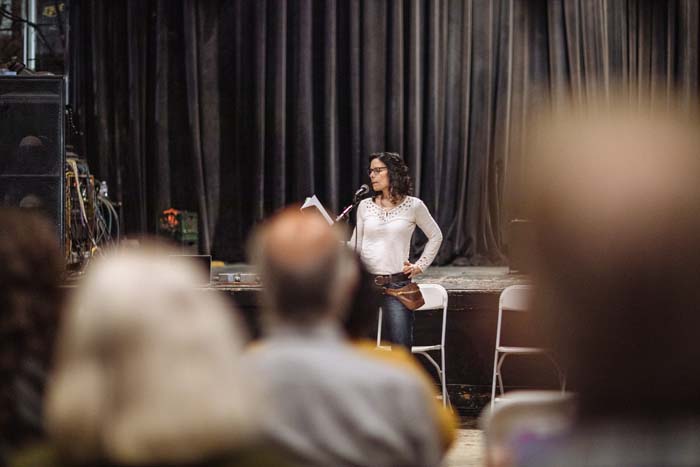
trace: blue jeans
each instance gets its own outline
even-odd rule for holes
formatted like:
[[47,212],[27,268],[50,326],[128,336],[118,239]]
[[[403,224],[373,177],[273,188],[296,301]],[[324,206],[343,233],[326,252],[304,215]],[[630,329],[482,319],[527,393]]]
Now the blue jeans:
[[[383,315],[383,326],[382,339],[392,343],[401,345],[410,350],[413,343],[413,331],[414,317],[413,312],[407,309],[397,298],[387,295],[383,295],[382,311]],[[386,287],[395,289],[403,287],[409,284],[410,280],[389,283]]]

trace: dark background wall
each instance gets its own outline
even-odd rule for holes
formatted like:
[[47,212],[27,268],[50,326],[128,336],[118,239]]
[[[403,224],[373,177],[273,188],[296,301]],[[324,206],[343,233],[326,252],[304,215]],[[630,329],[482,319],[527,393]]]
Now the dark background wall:
[[[449,0],[445,1],[405,0],[245,0],[223,1],[167,0],[123,0],[108,2],[74,0],[70,7],[69,71],[72,97],[84,134],[77,150],[88,158],[96,175],[109,181],[112,195],[124,204],[123,224],[127,232],[153,232],[159,211],[172,206],[197,212],[200,220],[200,247],[221,260],[242,260],[245,237],[253,225],[278,208],[314,193],[336,213],[364,180],[368,153],[385,149],[403,154],[415,178],[416,194],[424,199],[446,234],[438,264],[503,264],[508,251],[507,221],[523,215],[518,196],[527,165],[519,150],[532,108],[560,95],[579,100],[606,95],[618,82],[631,99],[643,92],[683,93],[691,104],[698,87],[698,26],[700,7],[692,0],[660,1],[636,0]],[[424,239],[416,238],[418,251]]]

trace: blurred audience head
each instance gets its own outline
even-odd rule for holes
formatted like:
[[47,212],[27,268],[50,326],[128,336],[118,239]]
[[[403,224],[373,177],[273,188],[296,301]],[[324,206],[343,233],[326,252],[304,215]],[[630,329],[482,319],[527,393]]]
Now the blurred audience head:
[[250,245],[250,257],[259,270],[265,289],[263,297],[266,325],[287,324],[310,325],[321,321],[339,319],[354,287],[357,277],[357,267],[337,228],[331,227],[319,214],[299,211],[298,207],[291,207],[283,210],[266,221],[253,235]]
[[698,331],[700,327],[700,191],[700,135],[697,119],[670,103],[614,101],[559,111],[543,119],[530,137],[529,156],[535,161],[532,182],[526,191],[537,232],[531,250],[536,282],[539,288],[538,306],[545,328],[545,334],[568,368],[570,381],[580,396],[582,417],[596,417],[614,414],[637,416],[686,414],[695,408],[700,386]]
[[382,298],[383,290],[374,283],[375,276],[369,272],[361,260],[359,256],[355,254],[354,257],[358,267],[359,275],[359,279],[353,293],[348,311],[343,320],[343,326],[349,338],[354,339],[373,337],[376,333],[378,310],[382,303]]
[[56,368],[47,392],[47,426],[61,456],[75,462],[107,461],[119,464],[166,464],[194,462],[215,458],[246,444],[254,434],[257,405],[253,399],[250,380],[238,365],[244,339],[224,297],[215,292],[193,287],[204,282],[203,270],[170,257],[166,248],[145,245],[137,250],[116,251],[92,263],[79,289],[71,299],[58,341]]
[[[18,445],[24,443],[29,438],[42,436],[41,402],[44,385],[44,377],[50,362],[51,349],[61,302],[59,283],[63,265],[56,233],[48,221],[36,214],[13,208],[0,208],[0,311],[0,410],[0,444]],[[0,446],[1,451],[7,446]]]

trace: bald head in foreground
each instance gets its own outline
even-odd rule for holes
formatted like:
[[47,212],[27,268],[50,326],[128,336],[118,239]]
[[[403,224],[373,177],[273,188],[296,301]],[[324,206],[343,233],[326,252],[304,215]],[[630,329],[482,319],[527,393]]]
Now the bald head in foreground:
[[244,357],[252,370],[260,375],[264,399],[269,402],[268,413],[263,418],[265,436],[270,445],[282,451],[294,465],[315,466],[404,466],[427,467],[439,465],[442,456],[437,425],[431,422],[433,415],[430,399],[422,382],[414,375],[363,354],[352,347],[340,330],[340,321],[357,281],[357,266],[339,233],[318,216],[301,212],[296,208],[289,208],[275,215],[259,228],[251,242],[251,255],[260,272],[264,284],[263,305],[264,340]]
[[[537,305],[546,338],[562,359],[580,403],[578,432],[550,460],[540,459],[530,465],[696,465],[700,458],[700,407],[697,403],[700,386],[698,331],[700,323],[700,143],[697,120],[671,103],[664,103],[664,111],[652,110],[652,104],[638,103],[634,108],[621,101],[579,108],[544,119],[530,140],[530,157],[537,162],[527,195],[537,232],[531,250],[538,292]],[[604,451],[593,447],[606,444]]]
[[302,212],[293,208],[284,211],[269,220],[255,235],[251,243],[251,256],[260,271],[267,292],[264,297],[264,304],[274,325],[278,322],[308,324],[338,318],[358,279],[358,271],[349,251],[341,244],[342,237],[337,228],[331,228],[320,215]]

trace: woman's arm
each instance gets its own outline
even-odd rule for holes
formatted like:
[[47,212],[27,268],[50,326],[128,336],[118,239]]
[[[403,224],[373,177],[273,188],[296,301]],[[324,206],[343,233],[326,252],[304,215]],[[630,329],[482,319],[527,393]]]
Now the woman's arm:
[[424,203],[418,199],[415,216],[416,220],[416,224],[424,233],[427,237],[428,241],[425,247],[422,255],[415,264],[421,271],[425,271],[435,259],[441,245],[443,237],[440,229],[438,225],[431,215]]

